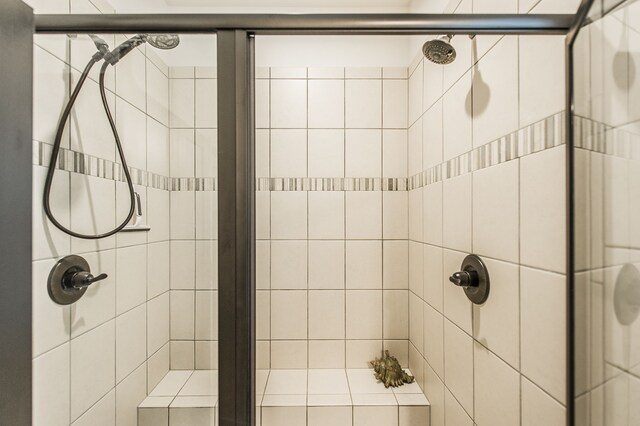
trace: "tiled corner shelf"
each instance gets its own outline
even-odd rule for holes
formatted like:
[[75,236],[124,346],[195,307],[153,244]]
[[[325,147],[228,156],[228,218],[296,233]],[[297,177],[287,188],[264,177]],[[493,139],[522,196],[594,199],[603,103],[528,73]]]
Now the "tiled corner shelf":
[[[383,385],[377,382],[369,369],[301,369],[297,370],[257,370],[257,400],[258,426],[429,426],[430,412],[429,403],[417,384],[413,383],[396,389],[385,389]],[[218,378],[217,371],[210,370],[184,371],[175,370],[168,373],[138,408],[138,426],[217,426]]]

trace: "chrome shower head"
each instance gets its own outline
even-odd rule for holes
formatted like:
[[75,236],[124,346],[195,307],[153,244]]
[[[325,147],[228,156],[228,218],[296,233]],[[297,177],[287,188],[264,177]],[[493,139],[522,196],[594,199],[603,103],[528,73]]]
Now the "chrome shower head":
[[452,35],[445,35],[436,39],[428,41],[424,44],[422,49],[425,57],[429,60],[434,63],[443,65],[452,63],[456,57],[456,50],[451,44]]
[[167,50],[175,48],[179,45],[180,41],[179,35],[175,34],[153,34],[151,35],[144,35],[146,42],[155,48],[163,50]]

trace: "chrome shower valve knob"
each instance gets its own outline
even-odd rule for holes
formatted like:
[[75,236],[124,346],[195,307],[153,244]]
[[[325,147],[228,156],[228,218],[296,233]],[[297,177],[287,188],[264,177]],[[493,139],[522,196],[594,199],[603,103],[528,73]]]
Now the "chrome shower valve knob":
[[481,304],[485,303],[489,295],[490,287],[490,282],[489,275],[485,263],[477,256],[472,254],[465,257],[462,263],[460,271],[454,273],[449,277],[449,281],[455,285],[462,288],[469,300],[475,304]]
[[48,291],[51,299],[56,303],[62,305],[68,305],[74,303],[82,297],[89,286],[99,281],[106,279],[108,275],[104,273],[97,276],[92,275],[90,269],[89,265],[84,258],[74,255],[70,255],[59,260],[53,267],[48,280]]

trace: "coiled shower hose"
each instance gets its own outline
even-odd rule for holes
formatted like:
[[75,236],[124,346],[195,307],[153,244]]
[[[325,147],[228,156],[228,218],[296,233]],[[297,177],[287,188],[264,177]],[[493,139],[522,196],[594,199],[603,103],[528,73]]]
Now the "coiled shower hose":
[[94,65],[102,59],[102,55],[96,53],[86,66],[63,112],[58,125],[48,171],[45,184],[43,201],[45,213],[51,222],[60,230],[74,237],[84,239],[92,240],[105,238],[115,234],[125,228],[132,218],[135,212],[135,193],[130,173],[127,164],[122,145],[106,98],[104,81],[106,70],[110,64],[105,61],[101,68],[99,78],[99,83],[101,98],[104,108],[115,142],[118,151],[129,192],[131,205],[127,217],[119,226],[112,230],[101,234],[91,235],[78,233],[64,227],[53,215],[50,204],[51,188],[65,126],[73,107],[90,71]]

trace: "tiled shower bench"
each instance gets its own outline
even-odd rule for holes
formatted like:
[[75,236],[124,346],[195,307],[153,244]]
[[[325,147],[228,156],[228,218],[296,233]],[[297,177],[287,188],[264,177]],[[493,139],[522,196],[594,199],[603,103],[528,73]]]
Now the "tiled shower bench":
[[[297,370],[257,370],[257,426],[429,426],[430,410],[429,403],[418,385],[414,383],[395,389],[387,389],[374,378],[371,369],[301,369]],[[175,370],[169,372],[138,408],[138,426],[217,426],[218,379],[216,370]]]

